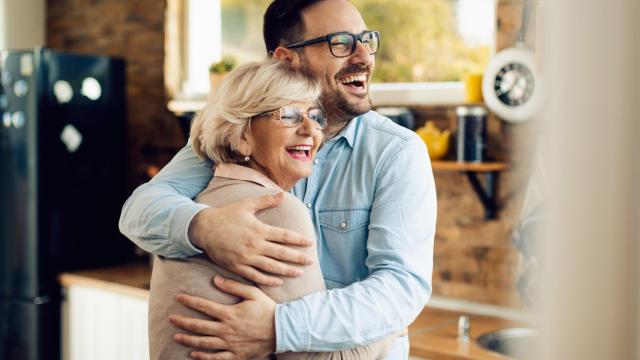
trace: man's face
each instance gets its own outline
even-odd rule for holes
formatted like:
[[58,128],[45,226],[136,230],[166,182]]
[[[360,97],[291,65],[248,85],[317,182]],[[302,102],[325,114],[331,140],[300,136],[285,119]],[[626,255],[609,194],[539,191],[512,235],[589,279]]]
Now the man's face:
[[[342,58],[333,57],[328,45],[325,41],[324,43],[304,47],[301,55],[301,67],[321,80],[323,85],[322,103],[329,115],[330,125],[337,125],[336,121],[343,124],[354,117],[367,112],[371,109],[371,102],[368,94],[370,77],[375,65],[375,59],[359,41],[355,50],[350,56]],[[305,26],[305,32],[303,39],[310,39],[341,31],[358,34],[367,29],[363,19],[358,10],[349,2],[345,0],[324,0],[306,9],[302,13]]]

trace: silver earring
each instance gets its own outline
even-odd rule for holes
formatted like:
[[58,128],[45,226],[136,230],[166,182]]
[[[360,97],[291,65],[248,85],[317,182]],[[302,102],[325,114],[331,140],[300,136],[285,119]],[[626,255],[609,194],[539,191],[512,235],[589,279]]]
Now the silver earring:
[[250,160],[250,155],[249,157],[248,155],[244,157],[244,161],[247,162]]

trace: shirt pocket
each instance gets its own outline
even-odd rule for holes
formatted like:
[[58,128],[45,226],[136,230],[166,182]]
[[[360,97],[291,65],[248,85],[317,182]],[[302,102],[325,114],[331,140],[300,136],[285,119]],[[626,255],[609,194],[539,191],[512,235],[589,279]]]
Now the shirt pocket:
[[321,245],[322,263],[326,266],[322,267],[323,275],[326,281],[327,288],[343,287],[364,278],[369,274],[366,266],[368,227],[370,216],[370,208],[333,209],[320,210],[318,214],[322,241]]

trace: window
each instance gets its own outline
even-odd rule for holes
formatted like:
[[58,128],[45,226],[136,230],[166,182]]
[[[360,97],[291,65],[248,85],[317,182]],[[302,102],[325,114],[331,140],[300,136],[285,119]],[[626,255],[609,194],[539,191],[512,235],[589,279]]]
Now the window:
[[[462,102],[463,87],[460,82],[463,75],[468,72],[480,72],[485,68],[494,49],[495,37],[495,0],[352,0],[361,12],[369,28],[381,31],[382,45],[376,57],[376,66],[371,91],[375,103],[394,105],[436,102],[440,104]],[[264,58],[266,53],[262,37],[262,16],[271,0],[187,0],[186,26],[192,35],[188,37],[188,75],[183,83],[182,93],[207,93],[207,64],[218,60],[222,57],[234,57],[240,63]],[[197,65],[198,70],[191,68]]]

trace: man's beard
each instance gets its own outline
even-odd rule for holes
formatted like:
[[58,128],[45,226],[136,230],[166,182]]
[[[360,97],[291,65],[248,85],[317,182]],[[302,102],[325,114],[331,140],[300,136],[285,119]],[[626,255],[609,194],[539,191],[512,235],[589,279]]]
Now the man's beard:
[[[342,129],[350,120],[371,110],[372,104],[368,94],[358,102],[350,102],[343,91],[339,88],[334,88],[335,80],[327,74],[319,75],[312,72],[307,59],[301,53],[301,71],[309,75],[317,78],[321,81],[322,89],[320,100],[324,110],[327,113],[329,121],[329,128],[335,128]],[[357,67],[357,71],[344,68],[341,72],[359,72],[363,71],[361,67]],[[329,133],[332,130],[328,129]]]
[[323,84],[323,89],[320,100],[325,109],[329,113],[334,113],[341,118],[345,118],[347,121],[355,117],[370,111],[372,106],[371,101],[368,95],[359,102],[357,103],[353,103],[348,100],[345,93],[336,88],[329,88],[329,83],[333,79],[327,78],[322,80],[328,84]]

